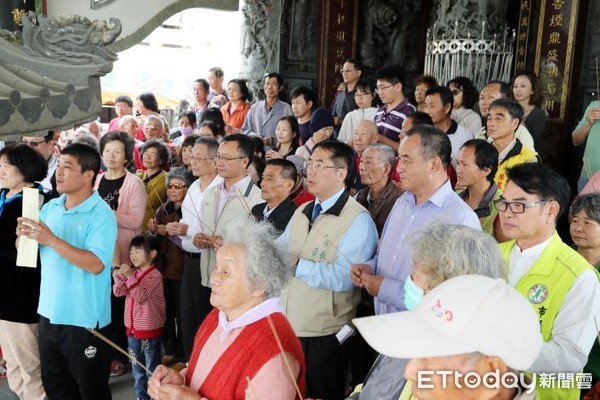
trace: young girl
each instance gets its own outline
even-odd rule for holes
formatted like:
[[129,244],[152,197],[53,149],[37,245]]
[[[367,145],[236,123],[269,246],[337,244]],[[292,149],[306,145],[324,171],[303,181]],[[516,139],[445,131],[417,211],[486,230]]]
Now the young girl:
[[[161,354],[161,338],[165,321],[165,303],[163,290],[162,275],[156,268],[162,268],[165,256],[160,253],[160,246],[157,238],[150,235],[138,235],[131,240],[130,247],[130,258],[134,268],[124,263],[112,273],[115,281],[113,288],[115,296],[126,296],[126,301],[124,318],[128,338],[129,354],[145,365],[148,370],[152,371],[160,364]],[[150,376],[137,364],[133,362],[134,389],[137,399],[150,399],[147,393],[147,381]]]

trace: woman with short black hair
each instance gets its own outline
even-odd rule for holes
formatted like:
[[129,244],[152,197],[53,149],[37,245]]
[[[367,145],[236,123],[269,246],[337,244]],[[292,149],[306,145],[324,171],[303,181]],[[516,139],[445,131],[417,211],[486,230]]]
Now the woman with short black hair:
[[16,265],[17,258],[16,239],[17,218],[22,216],[23,188],[36,188],[39,192],[41,207],[46,200],[42,186],[38,183],[46,177],[48,164],[39,153],[27,145],[19,143],[5,147],[0,152],[0,216],[0,288],[4,301],[0,302],[0,345],[3,351],[3,356],[7,363],[8,372],[7,376],[9,386],[20,398],[35,399],[46,398],[41,378],[41,367],[38,346],[38,328],[39,316],[37,312],[40,290],[40,264],[38,255],[36,268],[21,267]]

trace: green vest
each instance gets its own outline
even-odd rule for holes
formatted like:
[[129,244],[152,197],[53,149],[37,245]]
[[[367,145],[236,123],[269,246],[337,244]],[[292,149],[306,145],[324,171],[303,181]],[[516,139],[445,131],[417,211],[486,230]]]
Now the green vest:
[[[545,342],[552,340],[552,333],[554,321],[568,292],[579,275],[589,269],[593,269],[585,259],[575,251],[565,244],[555,232],[550,242],[539,258],[525,275],[520,279],[515,288],[518,292],[522,293],[532,306],[538,316],[542,335]],[[573,382],[573,389],[543,388],[538,387],[536,390],[539,400],[579,400],[579,391]],[[499,244],[504,260],[508,263],[511,252],[515,244],[515,240]]]

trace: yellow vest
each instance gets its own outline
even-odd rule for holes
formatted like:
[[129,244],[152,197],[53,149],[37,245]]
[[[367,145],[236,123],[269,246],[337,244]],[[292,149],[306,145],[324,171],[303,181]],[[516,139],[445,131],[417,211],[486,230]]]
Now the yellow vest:
[[[539,319],[541,332],[545,342],[552,340],[553,323],[568,292],[579,275],[588,269],[595,270],[582,256],[568,246],[564,244],[556,232],[555,232],[550,242],[539,258],[525,275],[516,283],[515,289],[525,296],[531,304]],[[538,399],[545,400],[579,400],[579,391],[573,382],[573,389],[546,388],[537,387],[536,391]],[[507,264],[512,250],[515,244],[514,240],[500,244],[500,249]]]
[[501,163],[499,163],[497,172],[495,176],[494,181],[499,189],[502,191],[504,190],[508,180],[506,172],[512,167],[519,164],[533,162],[537,162],[537,153],[525,146],[517,139],[515,146],[510,150],[508,154]]
[[[341,292],[311,287],[302,279],[294,277],[290,283],[281,293],[281,299],[286,310],[286,315],[296,334],[300,337],[317,337],[336,333],[355,316],[356,307],[360,300],[360,291],[357,287],[353,291]],[[335,262],[338,256],[338,246],[341,239],[347,230],[361,212],[368,211],[345,192],[338,202],[345,201],[339,215],[335,215],[326,213],[319,215],[311,228],[308,211],[312,211],[313,202],[307,203],[297,209],[290,222],[289,243],[289,250],[292,255],[297,255],[299,259],[303,259],[315,262],[324,262],[331,263]],[[359,260],[348,260],[353,263]]]

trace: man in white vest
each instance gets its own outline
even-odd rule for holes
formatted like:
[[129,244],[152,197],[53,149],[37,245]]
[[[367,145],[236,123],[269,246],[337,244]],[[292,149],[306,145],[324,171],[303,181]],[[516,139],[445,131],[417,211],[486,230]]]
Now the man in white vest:
[[288,244],[296,276],[281,296],[289,320],[301,342],[306,359],[306,375],[307,387],[305,396],[311,398],[344,399],[345,380],[348,363],[346,347],[343,343],[351,330],[346,326],[354,316],[360,297],[360,290],[353,285],[349,272],[352,264],[364,262],[372,257],[376,247],[377,231],[374,223],[367,210],[352,198],[347,191],[348,183],[352,182],[353,152],[348,145],[335,141],[324,141],[316,145],[312,154],[306,164],[308,189],[317,199],[298,208],[280,239],[284,243]]
[[247,173],[247,168],[250,164],[254,153],[254,143],[248,136],[241,134],[233,134],[224,138],[218,149],[216,157],[218,174],[224,181],[207,190],[203,197],[201,208],[199,212],[200,229],[193,239],[193,245],[202,250],[200,260],[201,277],[200,302],[201,322],[212,308],[210,304],[210,275],[215,266],[215,253],[222,244],[222,234],[224,227],[234,218],[250,218],[250,212],[253,206],[262,201],[260,188],[253,184]]

